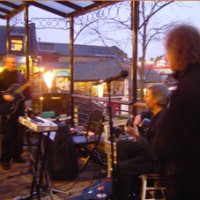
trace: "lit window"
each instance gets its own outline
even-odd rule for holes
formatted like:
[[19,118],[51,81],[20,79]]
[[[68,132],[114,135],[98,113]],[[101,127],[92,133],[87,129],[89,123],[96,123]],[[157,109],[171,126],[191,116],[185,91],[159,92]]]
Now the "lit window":
[[23,52],[23,37],[21,36],[12,36],[11,39],[11,51],[19,52]]

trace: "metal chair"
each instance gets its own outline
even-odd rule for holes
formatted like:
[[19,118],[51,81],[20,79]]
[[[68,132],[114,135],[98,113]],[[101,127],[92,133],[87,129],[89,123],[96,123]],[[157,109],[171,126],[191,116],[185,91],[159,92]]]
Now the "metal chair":
[[100,142],[103,130],[104,116],[102,111],[98,110],[93,110],[90,114],[86,128],[86,130],[80,131],[81,132],[77,134],[72,137],[74,143],[80,152],[86,154],[86,158],[80,170],[80,173],[84,171],[85,168],[91,159],[96,159],[94,160],[99,162],[97,163],[103,164],[102,161],[99,156],[97,150],[97,148]]

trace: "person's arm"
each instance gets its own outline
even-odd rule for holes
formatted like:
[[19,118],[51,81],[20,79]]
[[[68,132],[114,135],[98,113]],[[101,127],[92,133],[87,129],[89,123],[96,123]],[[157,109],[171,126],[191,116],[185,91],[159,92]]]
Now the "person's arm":
[[4,93],[1,91],[4,91],[3,84],[4,78],[4,74],[2,71],[0,74],[0,99],[4,101],[11,102],[14,100],[14,96],[13,96],[9,94]]
[[150,119],[153,115],[151,111],[149,109],[148,111],[144,111],[139,114],[137,114],[133,120],[133,124],[137,126],[140,126],[143,120],[146,118]]
[[137,114],[133,120],[133,125],[138,126],[142,123],[142,118],[141,114]]
[[14,99],[15,99],[13,95],[5,94],[2,95],[2,96],[5,101],[10,102],[14,101]]
[[30,92],[30,85],[32,80],[33,82],[34,78],[34,77],[30,80],[26,81],[23,75],[19,72],[20,81],[19,82],[20,85],[26,85],[27,83],[27,88],[26,86],[23,92],[23,96],[24,95],[26,101],[30,101],[31,97]]
[[134,127],[127,126],[127,129],[126,129],[129,134],[136,140],[138,140],[140,136],[139,130],[138,130],[137,126],[132,126]]
[[153,113],[149,110],[141,112],[141,118],[142,120],[146,118],[150,119],[153,115]]

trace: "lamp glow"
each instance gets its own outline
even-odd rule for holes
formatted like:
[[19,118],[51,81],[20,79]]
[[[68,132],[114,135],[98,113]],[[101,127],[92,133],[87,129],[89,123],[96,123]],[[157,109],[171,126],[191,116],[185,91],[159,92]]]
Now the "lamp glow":
[[51,89],[54,76],[53,72],[49,71],[45,73],[44,73],[43,77],[44,77],[45,82],[49,90]]
[[98,85],[98,97],[103,97],[103,84],[99,84],[101,85]]

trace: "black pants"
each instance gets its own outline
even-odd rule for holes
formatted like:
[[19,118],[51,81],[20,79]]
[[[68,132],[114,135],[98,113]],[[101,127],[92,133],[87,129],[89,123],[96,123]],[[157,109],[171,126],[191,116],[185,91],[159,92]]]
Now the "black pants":
[[12,159],[10,158],[16,158],[20,156],[22,154],[23,150],[23,144],[24,140],[23,127],[19,126],[18,121],[17,122],[18,117],[16,116],[14,116],[10,119],[3,118],[2,121],[3,128],[2,129],[3,134],[2,141],[2,148],[1,161],[4,162],[8,162]]
[[118,142],[118,158],[120,162],[126,161],[133,158],[138,156],[141,155],[146,154],[147,150],[148,152],[149,145],[146,139],[142,137],[141,138],[141,139],[136,142],[137,141],[129,140],[123,140]]
[[119,166],[117,182],[117,199],[121,200],[119,199],[127,200],[130,193],[131,192],[138,194],[140,191],[140,181],[139,176],[142,174],[147,173],[151,173],[156,171],[156,164],[149,153],[148,152],[149,147],[148,143],[145,139],[137,142],[131,141],[122,141],[118,143],[118,144]]

